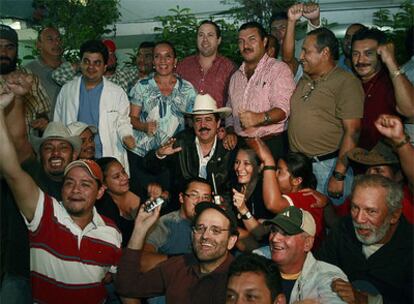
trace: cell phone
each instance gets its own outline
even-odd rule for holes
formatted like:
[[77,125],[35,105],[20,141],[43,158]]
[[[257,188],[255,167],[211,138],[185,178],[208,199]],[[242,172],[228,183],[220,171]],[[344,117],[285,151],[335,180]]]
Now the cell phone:
[[163,199],[159,197],[153,201],[148,201],[146,202],[144,207],[144,211],[148,213],[152,211],[157,207],[161,205],[165,202],[164,199]]
[[212,173],[212,178],[214,193],[215,194],[214,197],[214,203],[217,205],[221,205],[221,200],[220,195],[218,195],[217,191],[217,187],[216,185],[214,173]]

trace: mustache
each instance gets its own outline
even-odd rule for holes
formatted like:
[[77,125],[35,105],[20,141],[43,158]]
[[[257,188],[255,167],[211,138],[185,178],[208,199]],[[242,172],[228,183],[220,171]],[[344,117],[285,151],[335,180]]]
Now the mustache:
[[253,49],[249,48],[245,48],[243,51],[243,53],[249,52],[253,52]]
[[12,62],[12,59],[10,57],[4,56],[0,56],[0,60],[9,60],[7,61]]
[[210,131],[212,129],[204,127],[202,128],[201,129],[200,127],[199,132],[207,131]]
[[368,230],[373,231],[372,226],[368,224],[358,224],[354,222],[353,224],[355,229],[364,229]]
[[359,67],[366,67],[371,66],[371,64],[367,64],[359,63],[354,66]]

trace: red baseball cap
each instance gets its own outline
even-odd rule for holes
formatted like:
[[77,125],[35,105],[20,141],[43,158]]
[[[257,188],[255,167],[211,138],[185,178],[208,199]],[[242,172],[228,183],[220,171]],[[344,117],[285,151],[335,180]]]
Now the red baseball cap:
[[82,159],[71,162],[67,167],[66,167],[64,172],[64,176],[66,176],[71,169],[75,167],[82,167],[86,168],[91,176],[102,184],[103,182],[103,173],[100,167],[95,161],[88,159]]
[[102,41],[108,49],[111,52],[115,52],[116,50],[116,45],[114,41],[109,39],[107,39]]

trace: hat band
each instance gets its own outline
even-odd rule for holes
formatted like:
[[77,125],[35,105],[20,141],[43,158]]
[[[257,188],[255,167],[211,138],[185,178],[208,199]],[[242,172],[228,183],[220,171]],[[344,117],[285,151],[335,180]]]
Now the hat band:
[[198,110],[193,110],[193,113],[199,112],[203,112],[208,111],[213,112],[217,110],[218,109],[196,109]]

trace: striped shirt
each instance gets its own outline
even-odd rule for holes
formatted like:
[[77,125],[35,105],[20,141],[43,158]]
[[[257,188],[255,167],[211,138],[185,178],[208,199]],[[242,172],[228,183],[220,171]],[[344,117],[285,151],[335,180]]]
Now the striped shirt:
[[93,219],[83,230],[75,224],[62,204],[55,199],[40,191],[39,199],[34,217],[30,223],[25,219],[29,231],[30,245],[30,261],[32,289],[34,302],[45,303],[103,303],[106,298],[106,291],[102,281],[108,271],[116,273],[116,266],[121,254],[121,235],[113,223],[99,215],[94,208],[93,213]]
[[[286,124],[290,111],[290,98],[295,88],[292,72],[286,64],[264,54],[250,79],[247,79],[245,72],[245,63],[234,73],[230,81],[227,106],[232,108],[232,115],[226,119],[226,126],[233,126],[237,135],[245,137],[261,137],[276,134],[286,130]],[[279,122],[267,126],[253,127],[248,130],[241,129],[239,115],[240,110],[250,111],[258,113],[262,113],[273,109],[278,108],[286,113],[286,118]]]

